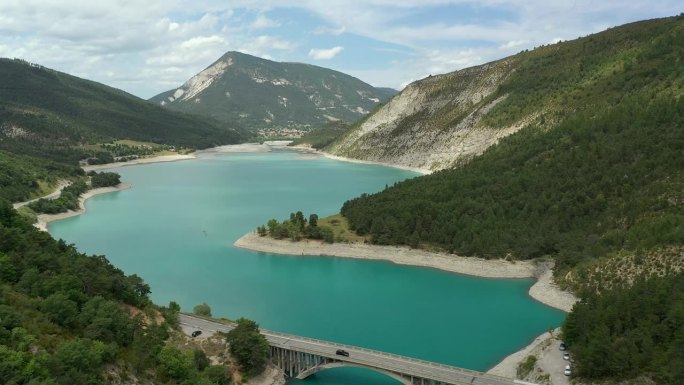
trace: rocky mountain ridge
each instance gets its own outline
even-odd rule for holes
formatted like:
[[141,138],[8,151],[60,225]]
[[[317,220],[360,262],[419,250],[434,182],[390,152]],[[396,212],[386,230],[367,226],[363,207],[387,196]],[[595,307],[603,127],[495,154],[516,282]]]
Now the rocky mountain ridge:
[[386,88],[376,88],[353,77],[340,72],[308,64],[275,62],[236,52],[228,52],[214,63],[184,83],[181,87],[161,93],[149,100],[169,109],[209,116],[224,121],[233,121],[252,129],[275,127],[303,128],[316,127],[335,121],[355,121],[397,92]]

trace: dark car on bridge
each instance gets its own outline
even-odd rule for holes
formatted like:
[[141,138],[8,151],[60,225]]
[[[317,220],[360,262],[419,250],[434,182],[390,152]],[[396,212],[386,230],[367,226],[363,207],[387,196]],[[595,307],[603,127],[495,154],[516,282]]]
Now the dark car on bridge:
[[198,330],[194,331],[191,334],[192,337],[196,337],[202,334],[202,331]]
[[349,357],[349,352],[346,351],[341,349],[338,349],[336,352],[336,354],[342,356]]

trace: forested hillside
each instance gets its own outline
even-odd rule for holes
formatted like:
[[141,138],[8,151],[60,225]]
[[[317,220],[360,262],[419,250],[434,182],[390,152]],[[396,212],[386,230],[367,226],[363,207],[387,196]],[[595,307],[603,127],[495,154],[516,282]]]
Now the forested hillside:
[[[518,259],[552,258],[556,261],[555,280],[579,294],[583,301],[572,311],[564,328],[576,369],[572,375],[585,380],[635,380],[631,383],[681,384],[684,380],[682,369],[682,274],[684,260],[684,16],[631,24],[578,40],[521,54],[519,67],[496,92],[508,94],[482,121],[492,127],[504,127],[533,115],[526,126],[464,165],[396,184],[376,194],[362,196],[344,203],[341,211],[357,234],[369,235],[374,243],[438,249],[466,256]],[[547,107],[539,114],[538,105]]]
[[17,153],[67,162],[79,159],[83,154],[72,147],[79,144],[98,143],[118,139],[132,139],[193,148],[204,148],[219,144],[235,143],[244,139],[244,133],[233,124],[216,122],[208,119],[165,110],[124,92],[98,83],[82,79],[19,60],[0,59],[0,148]]
[[42,193],[45,194],[51,192],[46,190],[50,185],[54,186],[59,179],[66,179],[76,177],[85,173],[76,165],[67,164],[15,154],[0,150],[0,199],[4,199],[11,202],[17,202],[26,200],[35,197],[34,194]]
[[350,220],[350,225],[358,234],[371,234],[373,243],[436,247],[459,254],[496,258],[507,256],[518,259],[528,259],[547,255],[556,256],[561,269],[571,268],[586,259],[599,257],[621,250],[641,250],[684,244],[684,215],[682,195],[684,184],[684,99],[665,94],[653,97],[637,95],[627,96],[618,104],[601,113],[580,112],[548,132],[529,128],[507,139],[464,167],[402,182],[380,193],[351,200],[343,204],[342,213]]
[[609,44],[612,37],[628,35],[632,39],[654,39],[637,52],[625,51],[623,66],[609,70],[612,76],[595,79],[591,91],[582,91],[579,83],[572,113],[553,113],[552,123],[532,124],[504,140],[464,166],[403,182],[380,193],[345,202],[342,211],[356,232],[371,235],[374,243],[434,247],[461,254],[496,258],[508,255],[513,258],[526,259],[549,255],[557,257],[562,271],[590,258],[600,257],[621,250],[641,250],[683,245],[684,241],[683,189],[684,185],[684,97],[684,16],[635,24],[613,29],[598,35],[559,45],[552,51],[546,48],[530,56],[541,68],[535,75],[517,70],[505,87],[518,90],[518,96],[499,103],[488,119],[503,123],[520,115],[528,104],[519,100],[536,100],[541,89],[554,89],[572,81],[572,67],[565,71],[567,51],[578,47]]
[[0,197],[14,202],[27,199],[49,191],[59,179],[70,179],[83,174],[78,165],[80,159],[97,157],[109,162],[113,161],[114,152],[95,144],[110,142],[117,139],[133,139],[162,144],[164,149],[172,147],[194,149],[239,142],[246,138],[244,131],[228,123],[219,123],[209,119],[166,110],[119,90],[19,60],[0,59]]
[[167,341],[177,323],[178,305],[172,302],[168,308],[157,308],[149,299],[150,287],[137,275],[128,276],[110,264],[104,256],[87,256],[78,252],[74,246],[53,239],[48,233],[37,230],[5,201],[0,198],[0,383],[17,385],[32,384],[54,385],[145,384],[177,384],[226,385],[229,381],[229,372],[224,365],[212,365],[202,351],[180,350]]
[[52,239],[49,234],[37,230],[16,213],[6,201],[0,201],[0,382],[4,384],[103,384],[102,372],[106,365],[119,366],[123,369],[141,373],[156,366],[156,356],[165,341],[167,324],[144,324],[142,316],[132,317],[123,304],[143,309],[149,306],[149,288],[138,276],[126,276],[103,257],[89,257],[77,252],[74,247]]
[[659,279],[638,280],[631,288],[614,290],[599,295],[588,295],[569,315],[563,327],[563,335],[576,363],[574,372],[581,377],[601,379],[624,379],[641,378],[636,383],[648,384],[646,377],[654,378],[658,383],[675,385],[684,384],[684,272],[680,274]]

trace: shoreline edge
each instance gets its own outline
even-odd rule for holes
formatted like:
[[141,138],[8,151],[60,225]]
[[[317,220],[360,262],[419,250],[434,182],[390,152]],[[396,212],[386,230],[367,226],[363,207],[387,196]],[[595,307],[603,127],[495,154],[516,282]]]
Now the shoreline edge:
[[[361,244],[345,244],[339,243],[327,244],[319,241],[305,240],[294,242],[287,240],[278,240],[268,237],[261,237],[255,232],[249,232],[234,242],[233,247],[259,252],[298,256],[321,256],[390,261],[397,264],[433,268],[449,272],[487,278],[513,279],[518,278],[534,278],[535,282],[528,291],[528,295],[539,302],[567,313],[571,311],[572,307],[579,299],[571,293],[561,289],[553,282],[553,262],[544,262],[536,264],[531,261],[488,260],[474,257],[464,257],[448,254],[431,252],[404,247]],[[488,370],[487,373],[501,375],[515,373],[517,366],[526,356],[543,343],[554,338],[552,334],[545,332],[526,346],[510,354]]]
[[536,264],[531,261],[509,261],[501,259],[491,260],[474,257],[465,257],[449,254],[432,252],[400,246],[384,246],[355,243],[339,243],[327,244],[320,241],[306,240],[295,242],[259,236],[256,232],[251,232],[234,241],[233,246],[238,248],[261,252],[285,255],[304,256],[326,256],[361,259],[383,260],[402,265],[433,268],[449,272],[487,278],[532,278],[537,279],[527,293],[539,302],[567,313],[578,299],[571,293],[560,289],[553,281],[552,271],[553,262],[545,262]]

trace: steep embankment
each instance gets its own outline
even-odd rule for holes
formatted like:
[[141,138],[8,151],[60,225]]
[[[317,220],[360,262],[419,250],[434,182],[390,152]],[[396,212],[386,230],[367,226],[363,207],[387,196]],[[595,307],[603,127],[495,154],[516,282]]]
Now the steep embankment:
[[411,84],[385,105],[354,126],[348,133],[325,149],[333,155],[439,170],[461,164],[479,154],[502,138],[528,126],[544,129],[553,128],[579,111],[599,111],[616,103],[626,94],[639,90],[646,92],[660,92],[660,88],[676,90],[677,82],[670,84],[667,79],[655,75],[663,72],[653,66],[660,55],[669,55],[676,64],[682,59],[671,55],[669,50],[676,45],[676,33],[682,29],[681,20],[670,18],[629,24],[583,38],[542,47],[487,64],[443,75],[429,77]]
[[228,52],[208,67],[190,79],[179,88],[162,93],[149,100],[168,109],[208,116],[225,121],[236,121],[248,129],[320,126],[330,122],[356,120],[396,93],[394,90],[374,87],[344,73],[308,64],[276,62],[237,52]]
[[459,160],[478,155],[502,137],[519,130],[523,125],[519,122],[504,128],[492,129],[481,124],[482,118],[499,103],[505,99],[506,95],[492,97],[501,83],[507,79],[518,64],[516,58],[508,58],[503,60],[443,75],[433,76],[411,84],[386,104],[375,111],[326,149],[330,154],[358,159],[396,164],[416,168],[436,170],[450,167]]

